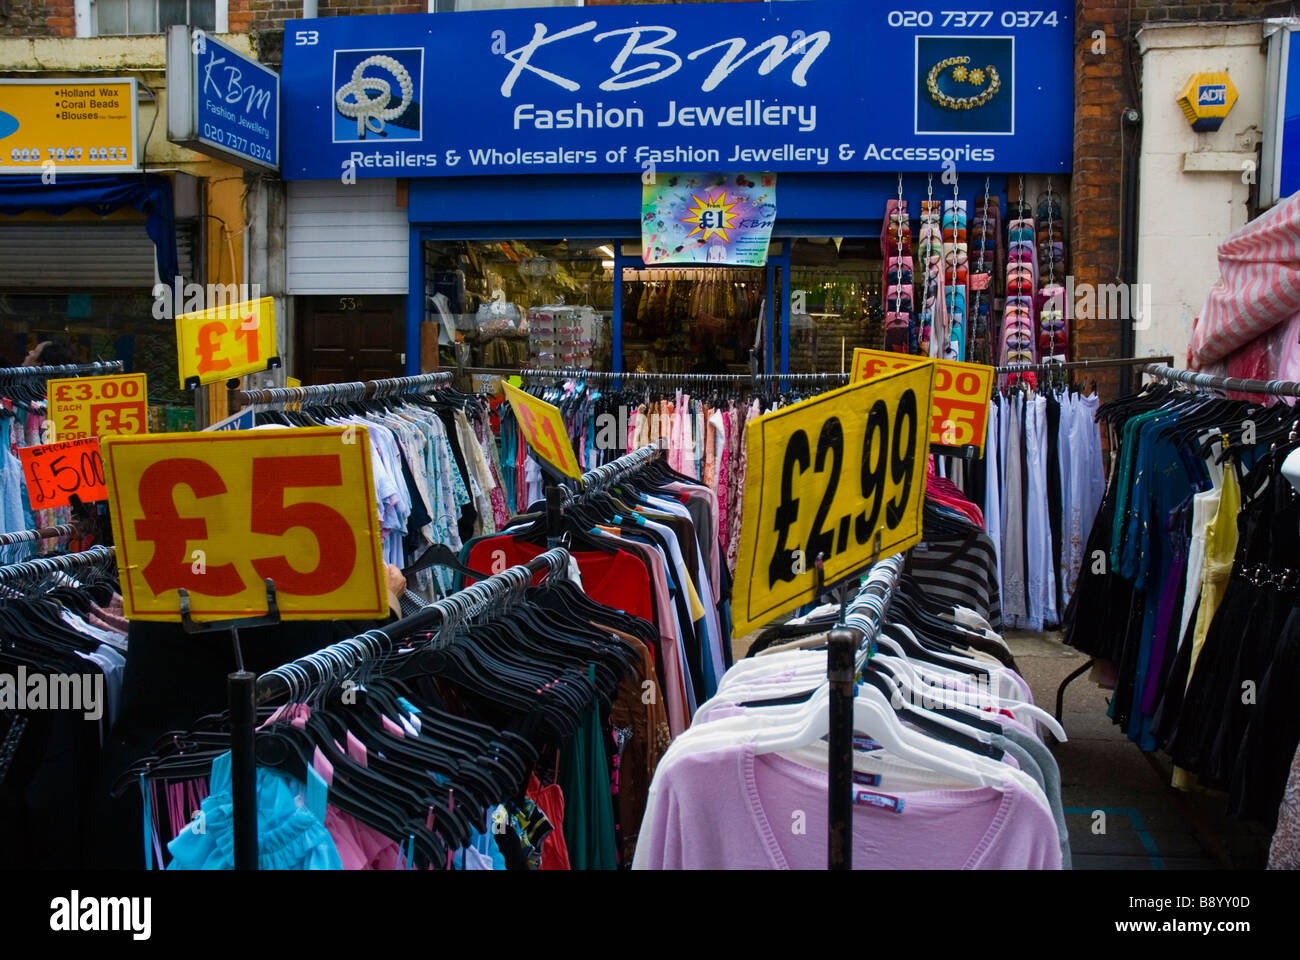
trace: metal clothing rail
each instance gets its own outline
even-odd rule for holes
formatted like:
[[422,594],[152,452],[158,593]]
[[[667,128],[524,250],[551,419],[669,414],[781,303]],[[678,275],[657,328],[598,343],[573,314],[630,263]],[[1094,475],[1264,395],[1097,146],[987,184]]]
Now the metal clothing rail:
[[262,405],[289,403],[309,404],[392,396],[450,384],[454,374],[450,370],[428,374],[379,380],[313,385],[297,387],[277,387],[246,391],[231,391],[231,411],[255,404]]
[[725,382],[736,383],[775,380],[792,380],[802,382],[837,379],[847,380],[851,374],[847,372],[740,374],[686,373],[664,372],[625,372],[593,371],[571,368],[555,368],[547,369],[525,368],[520,370],[520,375],[527,377],[543,377],[579,379],[607,379],[647,381],[664,380],[687,383]]
[[20,581],[57,572],[74,573],[80,570],[98,565],[108,565],[115,559],[115,552],[113,546],[95,545],[84,551],[73,553],[31,558],[0,566],[0,586],[10,586],[13,581]]
[[336,643],[260,675],[256,682],[256,702],[262,704],[286,695],[294,698],[325,682],[344,679],[360,663],[392,652],[393,642],[417,632],[461,622],[499,604],[503,597],[528,585],[533,574],[545,571],[550,576],[567,572],[570,554],[564,548],[552,548],[522,565],[511,567],[433,603],[414,614],[347,640]]
[[1163,380],[1223,391],[1231,391],[1279,396],[1300,397],[1300,383],[1291,381],[1271,380],[1267,381],[1217,376],[1178,369],[1159,363],[1148,363],[1141,372]]
[[897,554],[874,564],[857,595],[849,604],[843,625],[830,631],[828,636],[827,675],[829,689],[828,850],[828,868],[834,870],[852,869],[853,749],[855,683],[874,650],[875,641],[884,625],[884,619],[903,570],[903,554]]
[[0,534],[0,546],[5,546],[22,543],[33,542],[45,539],[52,539],[76,535],[82,532],[81,527],[75,523],[71,523],[45,527],[34,530],[17,531]]
[[[581,478],[581,492],[588,492],[603,489],[623,478],[643,468],[664,454],[664,450],[653,444],[647,444],[583,474]],[[570,494],[569,501],[576,499],[575,495]]]
[[82,364],[6,367],[0,368],[0,379],[15,377],[47,378],[62,377],[72,377],[86,375],[101,375],[123,372],[123,362],[119,360]]
[[994,372],[1001,375],[1023,372],[1067,370],[1114,367],[1128,367],[1173,362],[1173,356],[1149,356],[1144,357],[1110,358],[1082,360],[1067,362],[1059,362],[1047,361],[1029,364],[1012,364],[994,367]]

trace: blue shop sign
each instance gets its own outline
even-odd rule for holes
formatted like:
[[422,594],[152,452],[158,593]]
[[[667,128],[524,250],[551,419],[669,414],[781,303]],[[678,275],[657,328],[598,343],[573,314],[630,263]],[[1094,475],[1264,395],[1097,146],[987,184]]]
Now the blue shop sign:
[[767,171],[936,171],[950,167],[959,177],[998,172],[1061,173],[1070,171],[1073,139],[1073,2],[1045,0],[1034,11],[1006,0],[987,3],[982,11],[949,10],[939,3],[902,10],[860,0],[806,0],[799,2],[625,6],[352,17],[286,21],[284,55],[285,179],[467,176],[550,173],[624,173],[660,169],[751,169]]
[[168,34],[168,139],[250,169],[278,169],[280,161],[280,76],[274,71],[201,30],[175,26]]

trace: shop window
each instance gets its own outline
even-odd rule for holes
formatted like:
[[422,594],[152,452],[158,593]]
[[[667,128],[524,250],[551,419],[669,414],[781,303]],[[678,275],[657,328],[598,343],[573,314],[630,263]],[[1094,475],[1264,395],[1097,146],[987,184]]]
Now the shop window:
[[795,240],[791,248],[790,371],[795,372],[821,372],[848,369],[855,347],[883,348],[883,312],[881,306],[881,286],[883,271],[878,242],[851,238]]
[[612,241],[586,240],[524,241],[520,242],[432,241],[425,243],[426,285],[428,319],[438,324],[440,365],[516,370],[524,367],[610,369],[614,275]]
[[91,36],[144,35],[162,33],[173,24],[185,24],[213,32],[225,31],[227,19],[227,0],[93,0],[91,7]]

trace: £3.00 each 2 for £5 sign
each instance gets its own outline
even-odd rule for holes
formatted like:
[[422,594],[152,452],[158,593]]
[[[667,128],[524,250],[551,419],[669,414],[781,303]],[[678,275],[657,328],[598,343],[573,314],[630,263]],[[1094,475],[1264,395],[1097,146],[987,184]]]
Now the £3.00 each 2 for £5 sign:
[[145,373],[109,376],[60,379],[47,381],[47,399],[50,420],[54,422],[54,438],[61,441],[122,434],[147,433],[148,423],[147,379]]
[[734,632],[738,637],[812,600],[816,585],[816,559],[821,554],[827,585],[870,564],[880,533],[879,558],[899,552],[919,541],[925,488],[930,409],[935,371],[933,360],[925,362],[847,386],[760,416],[746,428],[747,470],[743,503],[741,545],[733,601]]
[[387,590],[382,571],[379,528],[368,436],[364,426],[109,437],[103,440],[105,469],[125,612],[128,619],[179,620],[179,587],[188,591],[195,620],[253,616],[266,614],[265,577],[273,580],[282,619],[381,619],[387,611]]

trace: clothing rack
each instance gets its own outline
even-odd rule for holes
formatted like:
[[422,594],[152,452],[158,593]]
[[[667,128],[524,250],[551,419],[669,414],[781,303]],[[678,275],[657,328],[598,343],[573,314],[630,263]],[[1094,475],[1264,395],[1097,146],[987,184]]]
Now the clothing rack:
[[119,360],[79,364],[6,367],[0,368],[0,380],[11,377],[53,378],[60,377],[74,377],[86,375],[102,375],[123,372],[123,362]]
[[96,545],[85,551],[32,558],[0,566],[0,589],[13,593],[20,584],[29,583],[56,573],[74,573],[98,566],[112,568],[116,553],[112,546]]
[[445,371],[412,376],[366,381],[324,384],[295,387],[276,387],[250,391],[234,390],[230,391],[230,408],[232,412],[254,404],[264,405],[294,403],[310,404],[393,396],[450,384],[453,376],[452,372]]
[[666,380],[682,383],[708,383],[712,382],[739,383],[778,380],[790,380],[798,382],[828,381],[835,379],[847,381],[851,374],[846,372],[788,373],[755,374],[650,372],[627,372],[593,371],[570,368],[555,368],[547,369],[525,368],[520,370],[520,375],[526,377],[655,381]]
[[848,870],[852,868],[853,736],[854,701],[857,678],[874,652],[875,641],[883,627],[884,618],[903,571],[903,554],[897,554],[874,564],[856,597],[850,603],[842,623],[828,634],[827,677],[829,687],[828,852],[828,870]]
[[79,525],[74,523],[43,527],[35,530],[16,531],[0,534],[0,546],[7,546],[20,543],[33,542],[45,539],[53,539],[77,535],[82,531]]
[[1161,363],[1148,363],[1141,372],[1166,381],[1182,383],[1215,390],[1282,396],[1300,397],[1300,382],[1273,380],[1268,381],[1218,376],[1177,369]]
[[1068,362],[1047,361],[1029,364],[1012,364],[994,367],[995,374],[1008,374],[1025,372],[1067,370],[1094,368],[1139,366],[1173,362],[1173,356],[1151,356],[1145,357],[1110,358],[1081,360]]

